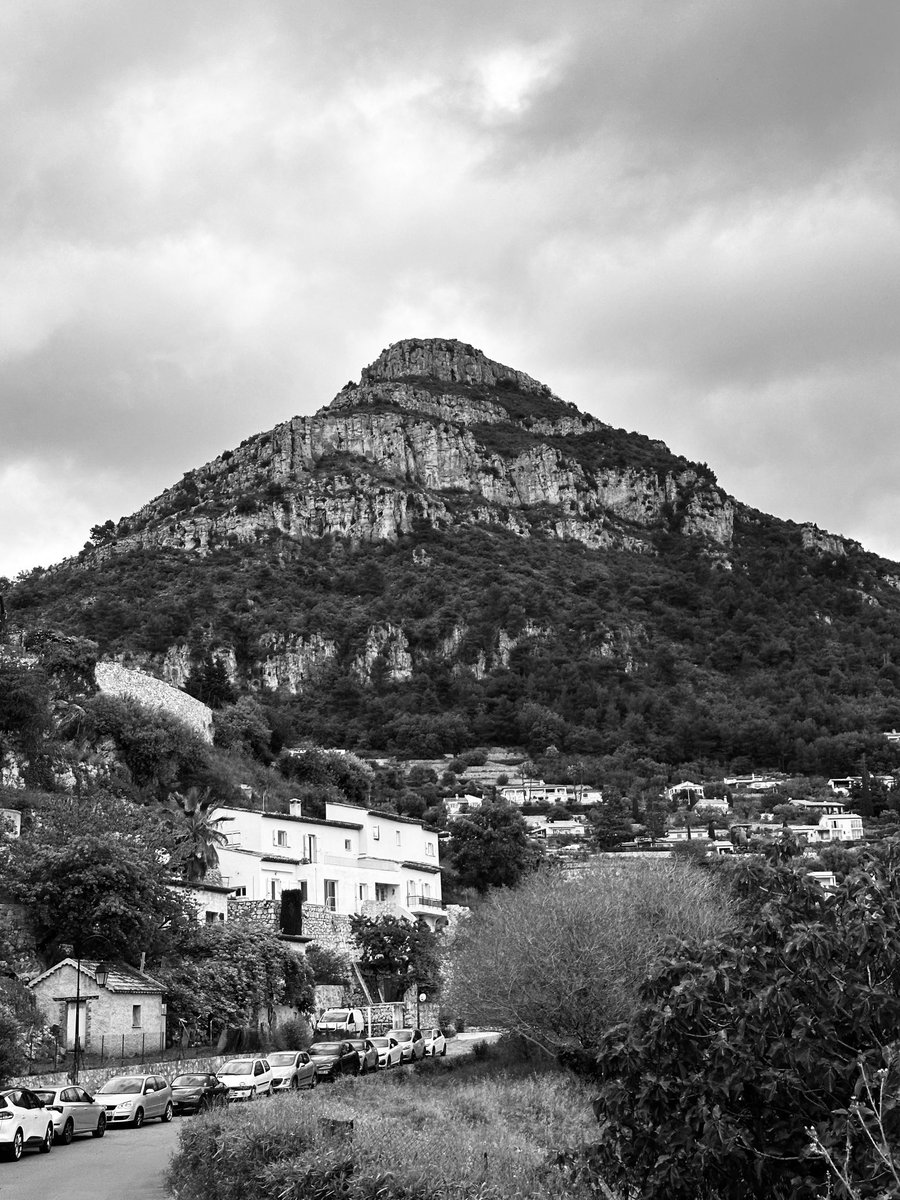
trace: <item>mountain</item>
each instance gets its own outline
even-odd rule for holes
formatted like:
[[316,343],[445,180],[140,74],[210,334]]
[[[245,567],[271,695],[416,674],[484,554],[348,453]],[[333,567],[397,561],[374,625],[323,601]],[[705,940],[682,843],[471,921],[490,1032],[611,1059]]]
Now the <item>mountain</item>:
[[674,455],[659,441],[609,426],[559,399],[547,386],[459,341],[408,339],[391,346],[314,416],[293,418],[196,469],[132,516],[96,528],[80,557],[20,580],[8,596],[12,619],[93,638],[101,651],[220,702],[232,689],[255,692],[295,735],[361,748],[427,755],[477,744],[523,742],[536,754],[551,745],[563,754],[682,764],[708,760],[845,772],[865,753],[874,764],[891,756],[880,732],[900,721],[900,569],[845,539],[754,511],[723,492],[709,467]]

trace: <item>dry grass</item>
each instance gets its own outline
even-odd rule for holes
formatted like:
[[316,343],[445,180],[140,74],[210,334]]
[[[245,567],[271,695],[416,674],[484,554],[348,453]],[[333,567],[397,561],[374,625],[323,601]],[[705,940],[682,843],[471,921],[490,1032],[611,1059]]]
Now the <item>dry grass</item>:
[[[249,1194],[260,1200],[338,1200],[528,1200],[583,1200],[603,1194],[574,1166],[597,1132],[587,1091],[574,1077],[554,1070],[539,1073],[499,1068],[490,1061],[458,1069],[438,1061],[414,1072],[393,1072],[373,1079],[349,1080],[302,1095],[288,1096],[186,1123],[169,1179],[179,1200],[243,1200]],[[337,1123],[353,1121],[352,1134]]]

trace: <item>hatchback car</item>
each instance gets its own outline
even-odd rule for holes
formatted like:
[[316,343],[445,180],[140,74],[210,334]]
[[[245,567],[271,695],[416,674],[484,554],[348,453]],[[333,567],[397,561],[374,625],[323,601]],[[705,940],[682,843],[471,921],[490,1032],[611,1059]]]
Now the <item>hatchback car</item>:
[[316,1086],[317,1080],[316,1066],[306,1051],[277,1051],[269,1054],[268,1060],[272,1070],[272,1088],[277,1091],[295,1090],[305,1088],[310,1089]]
[[358,1052],[360,1063],[360,1074],[366,1074],[377,1070],[379,1065],[379,1055],[378,1050],[371,1039],[367,1038],[350,1039],[350,1045]]
[[316,1066],[317,1074],[320,1079],[334,1080],[339,1075],[347,1074],[358,1075],[360,1071],[359,1054],[348,1041],[317,1041],[311,1045],[309,1051],[310,1057]]
[[228,1098],[233,1100],[242,1099],[254,1102],[260,1095],[271,1095],[273,1086],[273,1074],[267,1059],[256,1057],[244,1057],[230,1060],[222,1065],[217,1072],[217,1076],[228,1089]]
[[37,1147],[41,1153],[50,1153],[54,1139],[54,1128],[52,1116],[36,1093],[26,1087],[15,1087],[0,1092],[0,1151],[7,1160],[19,1161],[26,1146]]
[[397,1040],[401,1047],[402,1055],[402,1062],[415,1062],[423,1058],[425,1054],[425,1044],[422,1033],[419,1029],[396,1028],[390,1030],[388,1036],[392,1037]]
[[55,1140],[68,1146],[77,1134],[89,1133],[96,1138],[103,1137],[106,1130],[107,1116],[105,1103],[95,1099],[79,1085],[35,1089],[35,1093],[51,1113],[54,1125]]
[[378,1052],[379,1060],[379,1067],[387,1069],[392,1067],[399,1066],[402,1060],[402,1052],[400,1044],[395,1038],[387,1036],[379,1036],[371,1039],[373,1045]]
[[423,1030],[423,1034],[425,1047],[424,1055],[439,1056],[445,1056],[447,1051],[446,1037],[440,1029],[432,1028]]
[[175,1112],[181,1114],[204,1112],[215,1106],[220,1106],[226,1103],[229,1089],[214,1074],[203,1072],[179,1074],[172,1081],[172,1099]]
[[107,1125],[131,1123],[137,1128],[141,1127],[147,1119],[159,1118],[163,1123],[171,1121],[174,1114],[171,1087],[163,1076],[149,1075],[119,1075],[107,1080],[94,1094],[106,1107]]

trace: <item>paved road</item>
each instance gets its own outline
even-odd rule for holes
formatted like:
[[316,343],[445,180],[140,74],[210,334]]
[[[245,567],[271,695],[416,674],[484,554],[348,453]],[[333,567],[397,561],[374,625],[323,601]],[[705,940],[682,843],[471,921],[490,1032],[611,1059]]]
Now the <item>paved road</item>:
[[[152,1121],[139,1130],[123,1127],[110,1130],[104,1138],[77,1137],[69,1147],[56,1145],[50,1155],[41,1155],[35,1150],[27,1150],[19,1163],[0,1162],[0,1200],[171,1200],[164,1184],[164,1176],[171,1156],[176,1147],[180,1122],[191,1118],[176,1118],[169,1126]],[[493,1033],[466,1033],[448,1042],[448,1056],[468,1054],[476,1041],[494,1041],[498,1035]]]
[[154,1121],[137,1130],[122,1127],[109,1131],[103,1139],[77,1137],[69,1147],[56,1145],[49,1155],[41,1155],[35,1150],[27,1150],[18,1163],[0,1162],[0,1200],[170,1200],[163,1181],[169,1159],[176,1146],[180,1117],[167,1126]]

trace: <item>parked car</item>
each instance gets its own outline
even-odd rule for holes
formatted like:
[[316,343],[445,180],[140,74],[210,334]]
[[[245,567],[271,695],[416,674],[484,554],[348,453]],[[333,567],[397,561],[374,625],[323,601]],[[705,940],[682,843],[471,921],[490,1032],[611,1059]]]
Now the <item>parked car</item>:
[[177,1075],[172,1081],[172,1099],[175,1112],[179,1114],[196,1113],[207,1111],[212,1107],[224,1105],[228,1097],[228,1088],[213,1073],[200,1072]]
[[274,1090],[281,1091],[315,1087],[317,1082],[317,1073],[316,1066],[306,1051],[291,1051],[270,1052],[268,1059],[272,1072],[272,1086]]
[[342,1008],[340,1009],[328,1009],[315,1021],[315,1032],[317,1039],[324,1039],[332,1036],[340,1038],[361,1037],[366,1033],[366,1026],[362,1011],[357,1008]]
[[365,1074],[377,1070],[379,1065],[379,1053],[372,1040],[367,1038],[351,1039],[349,1044],[358,1052],[360,1063],[360,1073]]
[[84,1089],[76,1085],[35,1089],[35,1093],[52,1114],[55,1141],[68,1145],[76,1134],[91,1133],[94,1138],[104,1137],[106,1129],[107,1117],[105,1104],[95,1099]]
[[227,1086],[229,1099],[243,1099],[254,1101],[261,1095],[271,1095],[273,1084],[272,1070],[267,1059],[256,1057],[246,1057],[231,1060],[225,1063],[219,1068],[217,1075],[221,1082]]
[[311,1059],[315,1064],[319,1079],[334,1080],[338,1075],[347,1074],[356,1075],[360,1073],[360,1061],[358,1051],[347,1041],[317,1041],[310,1046],[309,1053]]
[[107,1125],[129,1123],[138,1128],[148,1119],[158,1118],[163,1122],[171,1121],[174,1114],[171,1087],[163,1076],[148,1075],[118,1075],[108,1080],[96,1091],[95,1096],[100,1098],[106,1109]]
[[402,1056],[402,1062],[413,1062],[423,1059],[425,1052],[425,1044],[421,1029],[402,1029],[396,1028],[390,1030],[388,1036],[395,1038],[401,1046]]
[[438,1056],[445,1056],[447,1048],[446,1037],[440,1029],[431,1028],[423,1030],[423,1035],[425,1047],[424,1051],[425,1055]]
[[19,1161],[26,1146],[37,1147],[41,1153],[49,1153],[53,1145],[54,1137],[53,1117],[35,1092],[25,1087],[15,1087],[0,1092],[0,1150],[5,1158],[12,1161]]
[[399,1066],[402,1060],[402,1050],[400,1044],[395,1038],[388,1036],[379,1036],[371,1039],[373,1046],[377,1049],[379,1060],[379,1066],[386,1069],[392,1067]]

